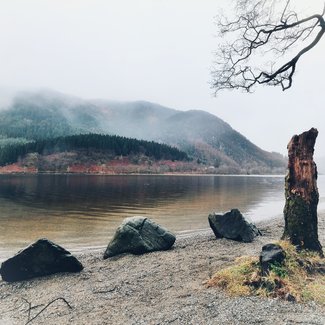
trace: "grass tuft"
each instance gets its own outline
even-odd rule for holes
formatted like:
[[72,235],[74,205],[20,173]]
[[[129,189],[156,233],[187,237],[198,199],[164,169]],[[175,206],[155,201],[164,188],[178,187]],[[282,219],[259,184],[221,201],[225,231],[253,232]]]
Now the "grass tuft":
[[280,298],[293,301],[301,302],[314,301],[325,306],[325,265],[324,260],[316,253],[305,251],[297,252],[294,246],[285,240],[278,243],[285,251],[286,257],[284,264],[276,264],[272,265],[269,273],[266,277],[261,275],[259,260],[257,257],[241,257],[236,260],[234,265],[228,268],[219,271],[210,279],[206,282],[208,287],[217,286],[227,291],[229,295],[238,296],[257,295],[267,297]]

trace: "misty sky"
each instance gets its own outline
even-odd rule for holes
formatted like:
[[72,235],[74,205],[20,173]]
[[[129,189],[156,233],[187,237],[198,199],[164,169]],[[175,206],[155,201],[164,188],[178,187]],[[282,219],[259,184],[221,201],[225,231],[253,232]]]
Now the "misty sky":
[[[256,90],[254,94],[245,94],[238,91],[224,92],[215,97],[209,85],[211,80],[210,71],[213,60],[213,51],[217,50],[216,28],[213,17],[222,9],[229,11],[231,0],[57,0],[0,0],[0,88],[3,94],[14,90],[46,88],[85,98],[101,98],[119,100],[145,100],[181,110],[200,109],[208,111],[223,119],[249,139],[264,149],[286,153],[286,146],[292,135],[316,126],[320,132],[316,148],[316,155],[325,157],[325,112],[323,100],[325,67],[324,63],[325,39],[300,60],[293,88],[283,93],[280,88],[263,87]],[[323,0],[304,1],[296,0],[299,12],[322,11]]]

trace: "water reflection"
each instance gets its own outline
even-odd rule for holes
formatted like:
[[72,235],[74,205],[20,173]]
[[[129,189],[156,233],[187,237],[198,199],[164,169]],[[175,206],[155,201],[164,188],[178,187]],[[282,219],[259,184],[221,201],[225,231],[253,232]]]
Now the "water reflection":
[[105,245],[122,219],[128,216],[141,215],[150,217],[174,231],[194,230],[208,227],[207,215],[213,211],[226,211],[237,206],[247,217],[254,221],[278,215],[283,211],[283,177],[248,177],[226,176],[100,176],[62,175],[8,176],[0,175],[0,258],[40,237],[47,237],[71,249],[79,247]]

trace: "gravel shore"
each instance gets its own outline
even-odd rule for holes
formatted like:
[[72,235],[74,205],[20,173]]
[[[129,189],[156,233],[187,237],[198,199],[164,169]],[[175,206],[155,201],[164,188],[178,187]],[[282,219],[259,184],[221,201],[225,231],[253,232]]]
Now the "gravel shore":
[[[79,324],[204,324],[325,324],[325,308],[314,303],[306,304],[291,303],[276,299],[267,299],[259,297],[230,297],[217,288],[206,288],[203,283],[218,270],[232,264],[236,257],[247,255],[258,255],[262,245],[279,239],[283,230],[283,219],[273,219],[272,220],[257,224],[263,234],[252,243],[241,243],[224,239],[216,239],[211,230],[201,231],[185,236],[178,236],[173,249],[165,252],[155,252],[140,256],[126,255],[106,260],[101,259],[105,248],[100,251],[90,251],[76,255],[86,268],[79,274],[62,274],[11,284],[0,281],[0,325],[27,324],[29,304],[31,302],[30,319],[39,312],[51,301],[60,297],[65,299],[71,306],[70,309],[63,300],[55,301],[29,324]],[[319,215],[319,233],[321,242],[325,247],[325,212]]]

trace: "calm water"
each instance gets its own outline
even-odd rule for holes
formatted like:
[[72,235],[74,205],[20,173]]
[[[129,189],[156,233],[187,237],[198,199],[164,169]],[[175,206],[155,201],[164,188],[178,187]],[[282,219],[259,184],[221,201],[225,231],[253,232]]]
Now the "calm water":
[[[0,175],[0,259],[9,256],[25,245],[41,237],[46,237],[74,251],[87,247],[105,246],[119,224],[127,216],[141,215],[149,217],[175,232],[186,232],[208,227],[207,216],[214,211],[226,211],[232,208],[239,208],[249,220],[256,221],[273,217],[282,213],[284,202],[283,187],[284,177],[216,176],[102,176],[56,175],[16,176]],[[320,176],[318,183],[320,194],[320,209],[325,209],[325,176]]]

